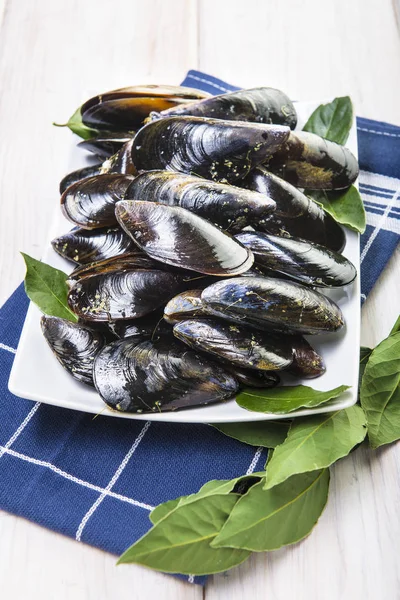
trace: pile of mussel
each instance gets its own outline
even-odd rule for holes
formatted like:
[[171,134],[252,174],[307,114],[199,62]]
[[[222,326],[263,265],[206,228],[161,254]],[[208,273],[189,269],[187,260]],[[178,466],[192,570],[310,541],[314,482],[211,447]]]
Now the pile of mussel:
[[116,90],[90,99],[80,108],[82,122],[97,135],[79,144],[105,161],[67,175],[61,182],[61,209],[76,227],[51,242],[56,252],[76,265],[69,278],[68,305],[79,319],[76,323],[55,317],[42,317],[42,331],[60,363],[79,381],[94,386],[109,408],[137,413],[176,410],[234,398],[241,386],[266,388],[278,385],[280,370],[299,378],[316,377],[325,372],[324,360],[303,336],[334,333],[344,326],[342,311],[322,290],[347,285],[357,277],[354,265],[340,254],[345,244],[345,233],[335,220],[301,190],[347,188],[358,176],[358,162],[348,149],[309,133],[294,131],[297,120],[295,106],[282,91],[263,87],[211,97],[190,88],[145,86]]

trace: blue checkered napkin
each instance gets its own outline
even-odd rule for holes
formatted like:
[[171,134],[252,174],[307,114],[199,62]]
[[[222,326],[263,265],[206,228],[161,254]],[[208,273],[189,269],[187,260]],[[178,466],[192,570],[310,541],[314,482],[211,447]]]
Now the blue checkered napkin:
[[[400,231],[400,127],[362,118],[357,118],[358,147],[360,168],[359,187],[366,209],[367,219],[367,229],[361,237],[361,301],[364,302],[398,244]],[[199,88],[214,95],[239,89],[216,78],[191,69],[184,80],[183,85]]]
[[[7,389],[9,374],[28,305],[21,285],[0,310],[0,508],[77,539],[118,555],[150,528],[149,512],[154,505],[183,494],[193,493],[208,480],[231,478],[260,469],[266,460],[265,450],[250,447],[225,437],[207,425],[166,424],[114,419],[102,416],[95,419],[90,415],[35,403],[15,397]],[[397,243],[399,181],[395,179],[400,150],[400,129],[370,121],[358,120],[362,191],[368,207],[369,227],[363,238],[364,257],[362,268],[365,295],[369,292]],[[183,83],[215,93],[236,89],[214,78],[191,70]],[[190,582],[204,583],[205,578],[184,577]]]

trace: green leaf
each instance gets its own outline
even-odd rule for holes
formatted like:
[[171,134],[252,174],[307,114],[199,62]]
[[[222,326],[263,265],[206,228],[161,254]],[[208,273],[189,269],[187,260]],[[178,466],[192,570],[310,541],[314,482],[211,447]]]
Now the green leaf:
[[392,335],[400,331],[400,314],[392,328],[390,334],[388,335]]
[[206,496],[186,505],[179,506],[160,521],[122,555],[117,563],[136,563],[165,572],[201,575],[216,573],[226,570],[241,563],[247,559],[250,553],[244,550],[237,550],[230,548],[212,548],[210,544],[218,534],[239,498],[236,494]]
[[85,140],[95,137],[99,134],[98,130],[87,127],[82,121],[81,110],[80,106],[76,111],[71,117],[67,123],[63,124],[53,123],[54,126],[61,127],[68,127],[71,131]]
[[366,418],[362,409],[355,405],[346,409],[327,414],[316,415],[300,418],[293,420],[286,440],[276,448],[268,464],[265,489],[272,488],[296,474],[308,472],[327,467],[348,454],[353,447],[362,442],[366,435]]
[[283,483],[269,490],[263,489],[263,481],[252,487],[249,492],[238,501],[221,531],[211,544],[215,548],[228,547],[253,551],[257,552],[277,549],[285,545],[294,543],[307,536],[315,525],[326,504],[329,486],[329,471],[325,469],[318,471],[294,476]]
[[68,277],[65,273],[31,257],[25,253],[21,253],[25,261],[27,269],[25,279],[25,290],[27,295],[38,307],[44,314],[64,318],[74,322],[78,321],[77,317],[69,308],[67,302],[68,287],[66,282]]
[[236,401],[241,407],[251,411],[258,412],[278,414],[286,414],[303,407],[308,408],[318,406],[328,401],[337,397],[350,387],[343,385],[328,391],[319,391],[307,386],[300,385],[296,386],[288,386],[273,388],[262,390],[256,393],[254,388],[244,390],[236,397]]
[[317,190],[305,190],[306,195],[310,197],[318,203],[338,222],[360,233],[364,233],[366,226],[366,214],[362,199],[356,187],[353,185],[346,190],[329,191]]
[[365,370],[366,365],[372,352],[371,348],[361,346],[360,351],[360,355],[359,376],[359,388],[360,390],[363,375]]
[[324,138],[342,145],[346,144],[353,122],[353,105],[349,96],[335,98],[331,103],[320,105],[312,114],[303,128],[304,131],[314,133]]
[[400,439],[400,331],[382,341],[372,352],[365,369],[360,390],[360,400],[367,417],[369,442],[373,449],[380,446]]
[[289,430],[290,422],[286,421],[265,421],[263,422],[253,422],[214,424],[213,427],[228,436],[250,445],[260,447],[273,448],[284,441]]
[[175,499],[164,502],[155,507],[151,512],[149,516],[150,520],[154,525],[174,510],[182,499],[188,496],[183,496]]

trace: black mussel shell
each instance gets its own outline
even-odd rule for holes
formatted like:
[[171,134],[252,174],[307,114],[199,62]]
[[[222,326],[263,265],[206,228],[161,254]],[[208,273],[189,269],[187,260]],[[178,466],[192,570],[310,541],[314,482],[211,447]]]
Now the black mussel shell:
[[105,160],[102,166],[102,173],[133,175],[137,175],[137,170],[132,160],[132,150],[133,138],[131,138],[114,154],[109,159]]
[[314,133],[302,132],[291,132],[289,137],[268,164],[268,169],[273,171],[289,182],[298,187],[310,189],[322,189],[326,190],[347,188],[358,178],[359,168],[357,160],[348,148],[334,142],[324,139]]
[[98,163],[71,172],[64,177],[61,181],[59,187],[60,194],[63,194],[68,187],[84,179],[98,175],[102,173],[103,163]]
[[179,86],[163,86],[149,85],[124,88],[108,92],[92,98],[83,104],[80,111],[83,123],[95,129],[115,131],[125,131],[139,127],[150,112],[164,110],[180,103],[203,98],[209,95],[201,91]]
[[105,228],[90,230],[75,228],[69,232],[57,238],[53,239],[51,243],[54,250],[63,257],[79,265],[86,265],[120,255],[127,253],[133,253],[142,256],[142,252],[137,247],[130,237],[119,227]]
[[256,88],[239,90],[208,98],[185,105],[180,105],[157,114],[150,115],[154,118],[189,115],[195,116],[229,120],[257,122],[258,123],[287,125],[293,130],[297,122],[297,115],[293,103],[282,91],[273,88],[262,87]]
[[124,132],[119,133],[117,132],[108,132],[100,133],[95,137],[79,142],[78,147],[89,152],[94,154],[100,158],[106,159],[117,153],[125,143],[129,141],[136,133],[132,131],[128,133]]
[[275,202],[264,195],[237,187],[208,180],[199,177],[167,171],[150,171],[141,174],[132,181],[125,194],[125,199],[140,200],[160,203],[173,206],[179,206],[192,212],[231,232],[240,230],[256,220],[268,218],[275,208]]
[[289,369],[289,372],[296,376],[304,378],[313,378],[321,376],[325,373],[326,369],[323,359],[303,336],[290,336],[289,340],[292,345],[293,351],[293,362]]
[[355,279],[357,272],[353,264],[343,256],[325,247],[308,241],[292,238],[285,238],[255,231],[246,231],[235,236],[243,245],[251,249],[255,257],[255,263],[258,267],[284,275],[303,284],[320,287],[337,287],[347,285]]
[[132,150],[132,159],[138,171],[161,170],[175,171],[203,177],[225,183],[232,183],[243,177],[255,166],[263,162],[275,152],[289,136],[290,128],[278,125],[267,125],[244,122],[227,121],[188,116],[186,117],[171,117],[151,122],[139,130],[134,139]]
[[168,323],[173,324],[183,319],[189,319],[193,317],[202,316],[205,314],[202,308],[201,299],[202,289],[194,289],[192,290],[187,290],[182,292],[170,300],[166,305],[164,309],[164,318]]
[[147,256],[138,249],[134,249],[136,250],[133,252],[122,254],[117,256],[83,265],[75,269],[69,276],[69,280],[73,280],[76,281],[89,276],[111,272],[119,272],[124,270],[143,269],[159,269],[159,263],[158,263]]
[[117,203],[115,211],[117,219],[120,224],[142,250],[152,258],[170,265],[211,275],[227,276],[231,274],[239,274],[249,269],[253,262],[252,253],[233,238],[204,219],[180,207],[163,205],[158,203],[135,201],[122,201]]
[[87,384],[93,385],[93,366],[94,360],[104,344],[104,338],[102,334],[89,328],[62,318],[49,316],[42,316],[41,321],[41,325],[43,334],[56,357],[62,366],[76,379]]
[[156,270],[131,270],[133,271],[112,272],[86,277],[74,283],[68,294],[68,302],[74,313],[88,321],[112,321],[120,319],[129,319],[141,317],[153,311],[165,303],[182,289],[183,283],[183,277],[166,271]]
[[331,300],[322,294],[298,283],[279,279],[264,277],[238,277],[219,281],[206,288],[203,292],[201,298],[205,310],[213,315],[245,325],[266,330],[273,330],[291,333],[318,334],[338,331],[344,324],[343,316],[338,306]]
[[245,369],[238,367],[236,364],[234,367],[227,369],[232,372],[241,386],[243,387],[266,388],[272,388],[277,386],[280,382],[280,378],[278,374],[272,371],[265,371]]
[[123,412],[134,412],[139,413],[168,411],[193,407],[226,400],[232,397],[238,389],[238,384],[234,377],[217,364],[178,344],[160,341],[154,342],[147,341],[137,344],[128,338],[106,346],[98,356],[94,368],[94,379],[96,388],[102,398],[110,407]]
[[236,324],[225,322],[214,318],[202,319],[196,318],[181,321],[175,324],[173,331],[175,336],[180,340],[196,350],[209,353],[216,357],[237,365],[244,368],[271,371],[286,369],[292,363],[293,357],[292,349],[283,336],[279,338],[273,335],[257,331]]
[[137,339],[138,343],[148,340],[154,341],[159,339],[162,337],[166,338],[168,336],[173,340],[172,327],[163,320],[163,312],[157,309],[156,311],[138,319],[116,321],[108,325],[114,333],[120,340],[128,337]]
[[71,221],[81,227],[88,229],[92,229],[116,225],[115,210],[115,203],[123,198],[126,190],[134,177],[128,175],[110,174],[104,174],[89,178],[79,181],[67,188],[61,197],[61,206],[63,214]]
[[273,214],[265,220],[254,221],[254,227],[258,230],[262,230],[285,237],[296,237],[309,240],[327,247],[337,252],[341,252],[345,245],[345,233],[339,224],[314,201],[288,182],[259,166],[251,172],[241,183],[244,187],[264,194],[275,201],[276,208]]

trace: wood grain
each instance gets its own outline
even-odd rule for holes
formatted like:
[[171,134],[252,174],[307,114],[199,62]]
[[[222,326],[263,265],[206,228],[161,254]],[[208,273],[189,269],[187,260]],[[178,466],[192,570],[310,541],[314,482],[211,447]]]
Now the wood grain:
[[[19,249],[39,258],[54,207],[59,202],[58,183],[66,168],[71,141],[70,132],[52,127],[51,121],[65,121],[82,100],[83,94],[144,82],[178,83],[189,68],[199,68],[243,86],[262,84],[280,87],[294,98],[303,100],[350,93],[360,115],[400,124],[399,94],[400,36],[394,6],[390,0],[363,0],[324,2],[317,0],[263,0],[219,2],[215,0],[177,0],[167,3],[156,0],[114,0],[111,4],[88,0],[3,0],[0,4],[0,255],[1,273],[0,302],[5,300],[24,275]],[[372,453],[364,447],[334,467],[329,502],[317,528],[308,539],[286,550],[256,556],[236,570],[210,578],[203,596],[209,600],[269,599],[348,600],[394,600],[399,597],[399,558],[400,452],[398,444]],[[3,512],[0,516],[0,579],[3,598],[42,600],[176,599],[202,599],[202,589],[136,566],[114,568],[115,557],[53,533]],[[387,334],[399,311],[399,284],[400,252],[396,253],[363,308],[363,344],[374,345]]]

